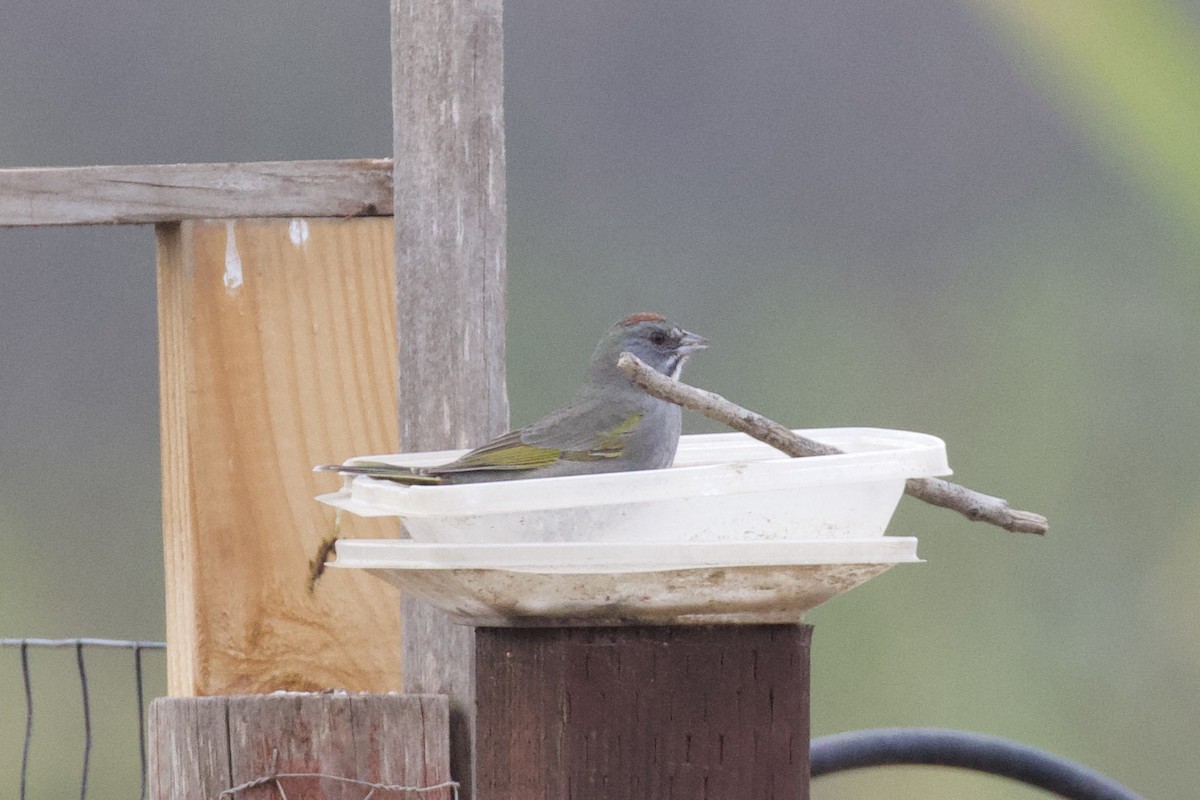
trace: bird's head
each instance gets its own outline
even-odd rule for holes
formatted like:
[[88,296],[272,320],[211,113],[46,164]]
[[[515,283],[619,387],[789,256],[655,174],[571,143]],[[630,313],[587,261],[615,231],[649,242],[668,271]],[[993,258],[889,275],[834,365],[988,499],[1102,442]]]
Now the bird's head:
[[656,370],[673,378],[678,378],[687,359],[692,354],[709,346],[704,338],[683,329],[655,313],[638,313],[625,318],[612,327],[601,341],[592,357],[591,366],[593,378],[611,374],[617,370],[617,360],[622,352],[629,352]]

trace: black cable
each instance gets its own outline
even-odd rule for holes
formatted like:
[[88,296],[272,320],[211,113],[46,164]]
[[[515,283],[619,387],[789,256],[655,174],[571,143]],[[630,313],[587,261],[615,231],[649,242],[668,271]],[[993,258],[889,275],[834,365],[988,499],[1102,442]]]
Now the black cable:
[[19,800],[25,800],[27,783],[28,761],[31,744],[33,717],[33,698],[31,684],[31,675],[28,656],[28,646],[25,642],[19,646],[26,704],[26,718],[21,763]]
[[87,678],[83,655],[83,641],[78,641],[75,646],[81,686],[84,735],[83,766],[82,768],[80,800],[86,800],[86,796],[92,740],[89,696]]
[[133,651],[134,655],[137,710],[137,722],[140,770],[140,800],[145,800],[147,791],[147,760],[144,705],[144,686],[142,664],[142,647],[140,643],[134,645]]
[[891,765],[931,765],[963,768],[1008,778],[1058,794],[1068,800],[1141,800],[1140,796],[1091,768],[1036,748],[997,737],[968,732],[940,729],[911,728],[907,729],[872,729],[825,736],[814,740],[810,746],[811,775],[815,777],[857,768]]

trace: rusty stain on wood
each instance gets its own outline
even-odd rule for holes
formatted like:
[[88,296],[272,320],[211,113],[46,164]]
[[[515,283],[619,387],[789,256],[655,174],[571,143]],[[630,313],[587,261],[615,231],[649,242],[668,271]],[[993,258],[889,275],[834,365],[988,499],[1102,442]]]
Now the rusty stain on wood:
[[[175,696],[328,689],[387,691],[401,687],[398,593],[368,575],[339,571],[308,592],[309,560],[335,528],[334,514],[312,498],[337,486],[333,478],[312,474],[311,466],[366,452],[392,452],[396,449],[394,291],[390,219],[308,220],[306,238],[294,237],[287,221],[195,221],[161,226],[158,231],[161,415],[169,693]],[[399,535],[394,521],[346,519],[340,535],[377,538]],[[239,264],[239,281],[230,280],[233,259]]]
[[154,223],[206,218],[345,217],[390,215],[392,211],[392,163],[390,159],[349,159],[304,161],[0,169],[0,227]]
[[570,629],[481,628],[477,632],[477,785],[479,796],[494,800],[577,797],[593,800],[644,800],[648,798],[706,798],[710,800],[771,800],[808,797],[809,701],[809,660],[811,627],[803,625],[769,626],[639,627]]

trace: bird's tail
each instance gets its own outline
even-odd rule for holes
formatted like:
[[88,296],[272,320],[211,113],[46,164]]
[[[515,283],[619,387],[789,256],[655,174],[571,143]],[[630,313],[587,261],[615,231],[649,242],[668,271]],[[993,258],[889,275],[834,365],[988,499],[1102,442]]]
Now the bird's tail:
[[321,465],[314,467],[314,472],[337,472],[341,474],[363,475],[378,479],[390,480],[407,485],[434,485],[444,482],[440,477],[423,473],[413,468],[390,464],[382,462],[361,461],[348,464]]

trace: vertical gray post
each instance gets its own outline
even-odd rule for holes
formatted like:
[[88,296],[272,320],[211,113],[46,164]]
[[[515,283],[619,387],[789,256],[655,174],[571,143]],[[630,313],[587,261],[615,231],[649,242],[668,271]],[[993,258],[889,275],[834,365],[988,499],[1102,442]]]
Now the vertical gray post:
[[[475,445],[503,431],[509,422],[505,384],[506,234],[502,0],[392,0],[395,225],[398,293],[399,429],[402,450],[423,450]],[[451,702],[452,772],[469,790],[473,769],[474,637],[472,629],[454,626],[421,602],[403,600],[404,687],[407,692],[449,694]]]

